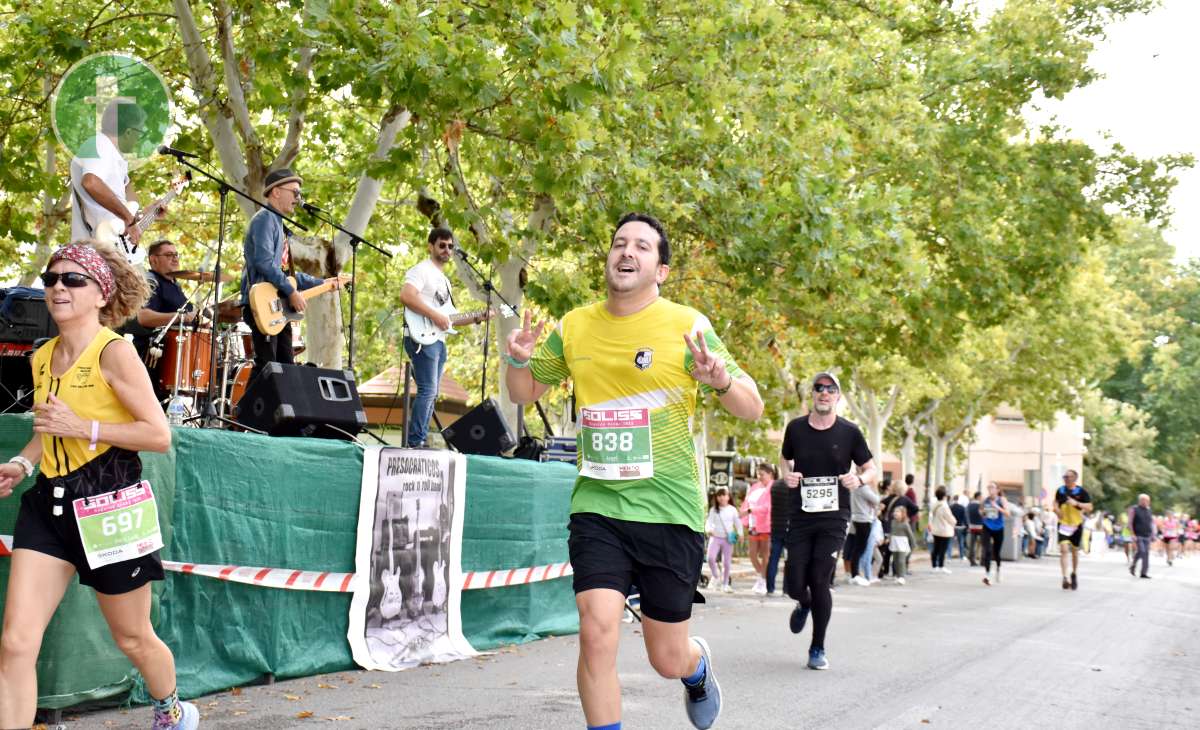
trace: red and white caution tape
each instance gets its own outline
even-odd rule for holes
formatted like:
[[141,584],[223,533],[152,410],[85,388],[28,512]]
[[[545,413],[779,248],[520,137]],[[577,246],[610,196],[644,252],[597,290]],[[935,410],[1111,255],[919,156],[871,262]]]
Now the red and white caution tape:
[[283,589],[346,593],[353,590],[352,586],[355,574],[296,570],[288,569],[184,563],[164,560],[163,565],[166,570],[188,574],[199,575],[229,582]]
[[573,569],[569,561],[553,564],[533,567],[469,572],[464,575],[463,590],[480,589],[527,584],[557,579],[573,574]]
[[[241,566],[184,563],[164,560],[163,565],[166,570],[244,584],[283,589],[346,593],[353,591],[355,574]],[[533,567],[466,572],[463,578],[463,591],[529,584],[556,579],[574,574],[569,561]],[[12,536],[0,535],[0,556],[11,555]]]

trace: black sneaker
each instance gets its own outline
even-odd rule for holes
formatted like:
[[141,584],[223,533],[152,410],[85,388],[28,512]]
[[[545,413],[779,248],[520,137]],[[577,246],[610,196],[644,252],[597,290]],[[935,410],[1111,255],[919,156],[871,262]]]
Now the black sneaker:
[[1071,590],[1071,583],[1065,576],[1062,580],[1062,590]]
[[790,616],[789,622],[789,626],[792,633],[799,634],[804,628],[811,609],[802,606],[801,604],[797,603]]
[[1150,579],[1151,577],[1150,575],[1146,574],[1142,574],[1141,573],[1140,578],[1145,579]]
[[1131,575],[1132,576],[1136,575],[1135,574],[1135,565],[1131,563],[1128,568]]
[[1077,578],[1075,573],[1072,573],[1070,579],[1070,590],[1077,590],[1078,584]]

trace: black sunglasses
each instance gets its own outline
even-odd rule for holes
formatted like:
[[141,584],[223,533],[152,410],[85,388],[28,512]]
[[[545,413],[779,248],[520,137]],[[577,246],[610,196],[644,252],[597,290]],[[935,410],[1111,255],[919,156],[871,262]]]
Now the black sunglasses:
[[434,245],[439,249],[442,249],[450,251],[454,251],[456,247],[454,243],[439,242]]
[[40,278],[45,288],[49,289],[53,287],[61,280],[64,286],[71,288],[81,288],[86,286],[89,281],[95,281],[94,278],[82,273],[70,271],[61,273],[48,271],[41,274]]
[[813,391],[817,393],[826,392],[832,394],[837,394],[839,390],[838,386],[833,384],[815,384],[813,387]]

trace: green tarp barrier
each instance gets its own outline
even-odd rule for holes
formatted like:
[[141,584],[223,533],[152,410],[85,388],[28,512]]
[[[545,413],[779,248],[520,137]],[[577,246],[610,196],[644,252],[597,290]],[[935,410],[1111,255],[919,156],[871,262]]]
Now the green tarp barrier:
[[[155,485],[169,528],[164,558],[179,561],[353,573],[362,459],[362,449],[351,443],[311,439],[274,438],[209,430],[176,429],[171,453],[143,455],[147,478]],[[350,594],[279,590],[224,582],[198,576],[171,573],[157,589],[155,628],[176,654],[180,693],[191,697],[250,682],[268,673],[283,679],[354,667],[346,639]],[[566,561],[566,522],[574,470],[569,465],[469,456],[462,561],[464,571],[531,566]],[[124,696],[133,687],[133,699],[146,700],[133,670],[113,644],[89,590],[74,584],[50,627],[39,660],[39,707],[62,708],[93,699]],[[578,622],[569,578],[534,584],[463,592],[464,635],[479,650],[578,630]],[[0,415],[0,458],[15,454],[31,435],[29,417]],[[0,532],[10,535],[18,503],[17,494],[0,503]],[[0,560],[0,579],[6,583],[9,560]]]

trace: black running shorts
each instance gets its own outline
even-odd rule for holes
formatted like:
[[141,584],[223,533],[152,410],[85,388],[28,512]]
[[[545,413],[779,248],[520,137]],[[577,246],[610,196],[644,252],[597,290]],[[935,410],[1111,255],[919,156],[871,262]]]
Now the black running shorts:
[[[164,579],[164,572],[158,552],[94,569],[89,567],[72,508],[73,500],[85,496],[92,496],[134,483],[140,479],[141,465],[136,453],[114,448],[86,465],[62,477],[48,478],[39,473],[34,486],[22,495],[13,535],[13,548],[33,550],[70,563],[75,567],[81,583],[103,594],[116,595],[136,590],[149,581]],[[54,487],[64,487],[62,498],[53,497]],[[54,515],[55,506],[61,507],[61,514]]]
[[676,623],[689,620],[704,558],[704,536],[684,525],[635,522],[611,518],[592,513],[577,513],[570,516],[568,545],[570,560],[574,571],[573,586],[576,593],[601,588],[613,589],[629,596],[632,585],[638,586],[643,615],[658,621]]

